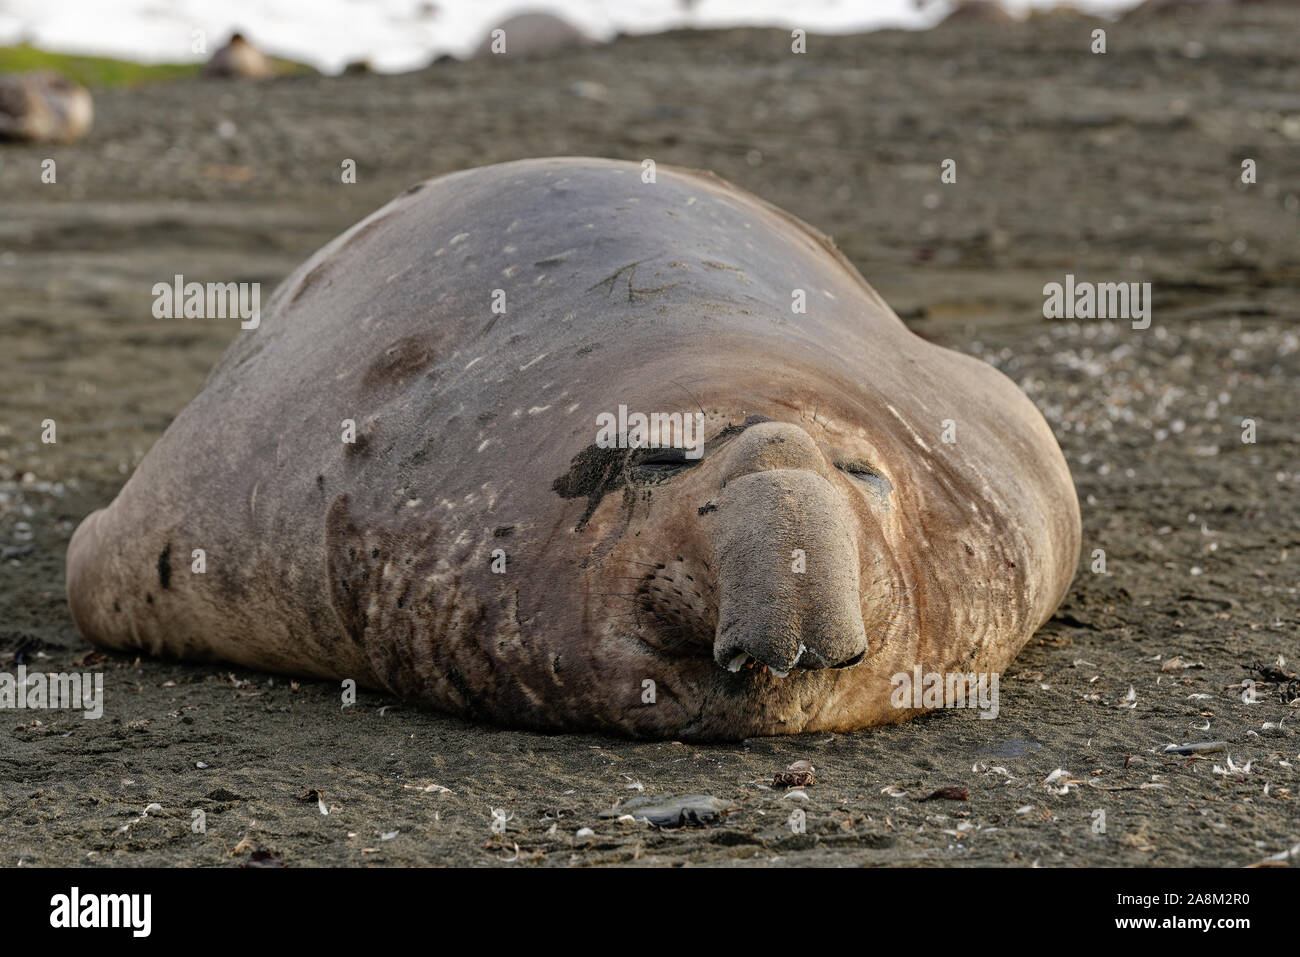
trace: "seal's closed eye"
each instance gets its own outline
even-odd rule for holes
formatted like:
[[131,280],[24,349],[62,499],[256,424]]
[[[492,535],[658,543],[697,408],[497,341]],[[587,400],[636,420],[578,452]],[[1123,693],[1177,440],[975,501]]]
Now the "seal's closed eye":
[[699,464],[736,436],[744,432],[747,427],[757,422],[770,420],[762,416],[750,416],[740,425],[728,425],[704,443],[703,449],[697,449],[694,457],[686,455],[689,450],[679,447],[651,448],[638,451],[629,463],[634,479],[645,481],[659,481],[673,477]]
[[691,459],[686,457],[686,449],[671,447],[670,448],[656,449],[649,450],[649,454],[635,462],[634,465],[640,467],[656,467],[677,466],[691,464],[699,461],[699,457]]
[[703,460],[702,456],[690,457],[686,455],[687,449],[670,447],[666,448],[644,450],[630,464],[635,479],[657,481],[674,476],[698,464]]
[[858,480],[872,491],[883,498],[887,498],[892,491],[892,483],[876,468],[860,458],[855,458],[835,461],[836,467]]

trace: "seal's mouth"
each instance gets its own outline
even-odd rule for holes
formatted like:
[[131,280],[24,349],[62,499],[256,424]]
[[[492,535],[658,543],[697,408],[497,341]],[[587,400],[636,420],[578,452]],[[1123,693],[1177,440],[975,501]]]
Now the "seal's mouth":
[[798,654],[793,665],[787,670],[781,670],[774,666],[767,665],[743,651],[733,657],[726,663],[725,668],[730,673],[740,673],[746,671],[757,671],[766,673],[778,678],[786,678],[795,673],[804,672],[847,669],[858,665],[865,659],[867,654],[865,650],[844,661],[831,665],[818,664],[810,668],[802,663],[812,658],[804,645],[800,644]]

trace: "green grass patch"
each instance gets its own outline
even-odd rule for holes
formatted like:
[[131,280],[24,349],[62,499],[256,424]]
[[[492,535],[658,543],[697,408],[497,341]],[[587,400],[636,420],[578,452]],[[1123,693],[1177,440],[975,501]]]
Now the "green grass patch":
[[[50,69],[88,87],[131,87],[146,83],[201,76],[202,64],[144,64],[104,57],[84,56],[49,52],[27,45],[0,47],[0,73],[16,73]],[[313,74],[317,72],[308,65],[270,57],[278,75],[296,75]]]

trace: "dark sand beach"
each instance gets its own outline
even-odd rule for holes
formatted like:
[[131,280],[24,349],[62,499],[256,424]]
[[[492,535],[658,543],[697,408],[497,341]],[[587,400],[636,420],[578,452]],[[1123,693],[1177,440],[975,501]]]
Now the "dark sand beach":
[[[1017,24],[951,24],[929,31],[809,38],[807,54],[792,55],[787,31],[753,29],[638,36],[544,60],[445,62],[405,75],[293,76],[262,83],[179,80],[95,91],[96,128],[68,146],[4,146],[0,160],[0,670],[103,671],[106,713],[0,711],[0,865],[241,865],[261,850],[288,866],[891,865],[1246,866],[1286,852],[1300,865],[1300,683],[1284,677],[1300,669],[1300,326],[1300,23],[1286,3],[1252,5],[1101,24],[1064,12]],[[954,709],[877,730],[703,745],[525,733],[467,723],[365,691],[345,710],[337,683],[94,653],[74,627],[64,599],[64,552],[77,521],[109,501],[237,334],[237,322],[154,319],[151,286],[175,275],[273,286],[324,242],[418,180],[466,167],[544,155],[592,155],[709,169],[823,229],[918,335],[993,363],[1027,391],[1052,425],[1073,472],[1083,510],[1084,552],[1069,598],[1002,677],[997,720]],[[1043,319],[1043,285],[1065,279],[1152,283],[1151,327],[1120,321]],[[738,808],[716,827],[663,830],[598,815],[631,797],[669,793],[711,793]],[[818,783],[796,795],[773,785],[773,775],[800,758],[815,764]],[[1168,755],[1166,744],[1226,741],[1226,752]],[[1089,32],[1105,26],[1109,52],[1089,53]],[[919,800],[942,788],[966,789],[967,799]],[[944,158],[957,160],[957,183],[939,183]],[[40,182],[44,158],[57,160],[57,184]],[[1256,160],[1258,183],[1241,183],[1242,159]],[[44,419],[57,421],[57,444],[40,442]],[[344,160],[356,160],[357,183],[339,182]],[[788,826],[794,807],[806,811],[806,834]],[[504,834],[492,831],[494,808],[508,817]],[[1243,419],[1254,420],[1256,442],[1243,443]]]

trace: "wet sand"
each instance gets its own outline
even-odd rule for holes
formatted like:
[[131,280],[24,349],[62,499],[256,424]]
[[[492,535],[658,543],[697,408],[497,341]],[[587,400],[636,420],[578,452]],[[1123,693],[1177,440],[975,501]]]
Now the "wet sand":
[[[1248,865],[1298,845],[1299,685],[1266,677],[1281,655],[1297,671],[1300,447],[1295,434],[1300,378],[1300,70],[1294,13],[1267,5],[1107,24],[1109,54],[1088,53],[1089,21],[1061,13],[1018,25],[949,25],[929,32],[810,38],[807,55],[792,56],[785,31],[741,30],[629,38],[553,60],[446,62],[406,76],[290,77],[259,85],[186,80],[96,93],[97,127],[80,145],[0,150],[0,593],[0,670],[103,670],[106,714],[0,711],[0,864],[234,866],[263,850],[288,866],[450,864]],[[579,153],[707,168],[824,229],[917,333],[996,364],[1031,394],[1055,429],[1076,479],[1084,514],[1084,559],[1066,604],[1003,676],[998,719],[952,710],[880,730],[707,745],[529,734],[467,724],[367,692],[343,710],[336,685],[209,666],[97,656],[76,632],[63,599],[63,554],[75,523],[112,496],[238,332],[236,322],[153,319],[151,286],[174,275],[274,285],[318,246],[414,182],[444,172],[520,157]],[[1091,281],[1151,281],[1153,324],[1043,319],[1043,286],[1068,274]],[[597,816],[630,796],[709,792],[740,807],[717,827],[663,831]],[[816,765],[818,782],[801,797],[772,786],[773,774],[800,758]],[[1167,743],[1226,740],[1227,753],[1166,756]],[[920,799],[943,787],[967,788],[967,800]],[[941,160],[957,159],[958,183],[939,184]],[[43,158],[57,160],[58,184],[39,183]],[[1239,182],[1244,157],[1256,159],[1259,183]],[[340,184],[340,163],[356,160],[358,183]],[[45,418],[57,420],[58,444],[40,443]],[[793,807],[807,811],[806,834],[787,825]],[[1242,443],[1242,418],[1255,419],[1258,442]],[[1243,680],[1259,681],[1257,703],[1242,702]],[[494,808],[509,816],[504,835],[491,831]],[[1105,550],[1106,574],[1093,572],[1094,549]]]

